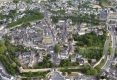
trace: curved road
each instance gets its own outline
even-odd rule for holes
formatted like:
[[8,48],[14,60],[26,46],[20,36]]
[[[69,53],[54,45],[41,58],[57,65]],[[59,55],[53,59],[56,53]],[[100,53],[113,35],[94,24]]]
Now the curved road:
[[112,52],[110,56],[110,59],[104,68],[104,69],[108,69],[114,57],[115,49],[116,48],[115,45],[115,37],[114,30],[114,26],[107,24],[108,26],[111,30],[110,29],[112,40]]

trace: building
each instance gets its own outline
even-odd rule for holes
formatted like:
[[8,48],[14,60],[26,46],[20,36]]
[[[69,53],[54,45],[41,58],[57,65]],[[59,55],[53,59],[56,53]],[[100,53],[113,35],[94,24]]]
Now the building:
[[1,69],[0,70],[0,76],[2,79],[3,80],[15,80],[14,77],[11,76],[7,74]]

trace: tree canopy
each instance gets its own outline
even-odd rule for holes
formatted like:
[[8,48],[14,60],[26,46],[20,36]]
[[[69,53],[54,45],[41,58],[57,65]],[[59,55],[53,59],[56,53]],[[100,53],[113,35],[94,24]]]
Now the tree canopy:
[[59,53],[61,50],[61,48],[59,44],[56,44],[55,47],[55,52]]
[[88,75],[93,75],[97,74],[97,70],[95,69],[89,69],[91,70],[87,70],[86,73]]
[[13,61],[12,66],[15,68],[16,67],[16,63],[14,62]]
[[3,41],[1,39],[0,42],[0,53],[2,54],[6,51],[6,47]]
[[39,20],[44,18],[44,15],[37,10],[29,10],[25,11],[26,14],[23,18],[19,19],[16,21],[9,23],[7,27],[9,27],[9,28],[23,23],[25,22],[26,23],[32,21]]
[[93,32],[85,34],[86,35],[82,35],[80,36],[76,34],[77,35],[73,35],[74,40],[77,41],[76,45],[79,46],[84,46],[85,45],[89,47],[93,46],[102,47],[103,47],[106,39],[106,34],[104,34],[99,36],[98,37],[94,31]]

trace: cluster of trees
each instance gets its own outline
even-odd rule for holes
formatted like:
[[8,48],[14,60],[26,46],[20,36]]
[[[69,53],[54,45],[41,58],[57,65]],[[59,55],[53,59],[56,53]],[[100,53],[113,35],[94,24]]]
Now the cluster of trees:
[[71,59],[70,58],[68,59],[61,60],[59,67],[60,65],[60,67],[73,66],[78,66],[78,62],[77,61],[75,62],[71,62]]
[[68,74],[72,74],[71,73],[72,70],[66,68],[64,69],[59,70],[61,71],[64,76],[66,71]]
[[86,74],[89,75],[93,75],[97,74],[97,70],[95,69],[89,69],[91,70],[87,70]]
[[15,46],[11,44],[8,36],[5,36],[5,44],[7,48],[7,50],[11,59],[14,61],[15,61],[15,62],[18,66],[22,66],[16,61],[15,56],[15,52],[19,51],[24,52],[28,51],[25,49],[24,48],[22,45],[19,45]]
[[16,72],[16,71],[12,66],[7,59],[8,58],[4,55],[1,55],[0,53],[0,60],[6,69],[8,73],[12,74],[13,76]]
[[90,14],[83,14],[85,15],[80,14],[77,16],[53,16],[51,17],[52,19],[53,24],[54,23],[58,23],[58,20],[62,20],[60,19],[64,20],[68,19],[68,18],[72,20],[73,24],[82,24],[80,23],[85,22],[92,25],[98,25],[102,23],[102,21],[98,19],[95,18],[97,17],[93,14],[88,15]]
[[8,15],[2,15],[4,14],[0,13],[0,19],[2,20],[3,19],[7,19],[8,20],[10,18],[14,18],[15,15],[16,17],[17,12],[16,14],[16,10],[10,10]]
[[91,69],[87,69],[86,74],[89,75],[94,75],[100,72],[101,71],[101,67],[99,66],[95,67],[97,68]]
[[22,73],[21,76],[27,77],[31,78],[29,77],[41,77],[45,78],[48,72],[49,73],[51,71],[47,71],[45,72],[34,72]]
[[50,62],[51,55],[47,55],[47,56],[43,58],[43,61],[38,63],[34,68],[38,69],[41,68],[52,68],[52,65],[53,67],[51,60]]
[[86,49],[82,55],[83,55],[83,57],[90,59],[94,59],[98,60],[102,57],[103,51],[102,49]]
[[[32,0],[25,0],[26,4],[27,3],[31,3],[29,4],[33,3]],[[14,3],[18,3],[20,1],[18,0],[13,0]],[[23,1],[24,1],[24,0],[20,0]]]
[[0,54],[1,54],[5,53],[6,49],[6,47],[3,41],[1,39],[0,41]]
[[99,36],[98,37],[94,31],[93,32],[85,34],[86,35],[80,35],[82,36],[76,35],[78,34],[73,35],[74,40],[77,41],[76,45],[79,46],[84,46],[85,45],[89,47],[94,46],[99,47],[103,47],[106,39],[106,34],[104,34]]
[[64,15],[65,14],[65,10],[60,10],[56,11],[48,9],[48,11],[49,11],[54,14],[60,14]]
[[25,11],[26,15],[22,18],[17,20],[17,21],[9,23],[7,27],[12,27],[20,24],[25,22],[26,23],[30,22],[31,21],[39,20],[44,18],[44,15],[37,10],[29,10]]

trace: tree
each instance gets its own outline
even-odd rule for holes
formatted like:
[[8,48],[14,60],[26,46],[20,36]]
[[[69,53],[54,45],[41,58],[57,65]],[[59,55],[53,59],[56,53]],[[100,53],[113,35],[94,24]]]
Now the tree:
[[95,69],[90,69],[90,74],[92,75],[97,74],[97,70]]
[[97,80],[100,80],[101,78],[100,74],[97,75]]
[[96,72],[100,72],[101,71],[101,67],[99,66],[98,65],[95,69],[98,71]]
[[13,62],[12,65],[14,68],[17,66],[15,62]]
[[65,75],[66,74],[64,70],[62,73],[62,75]]
[[90,70],[87,70],[86,73],[86,75],[90,75]]
[[56,44],[55,47],[55,52],[59,53],[61,50],[61,48],[59,44]]
[[0,53],[2,54],[6,51],[6,47],[3,41],[1,39],[0,42]]
[[46,63],[47,68],[51,67],[50,66],[50,63]]
[[69,74],[71,74],[71,71],[69,70],[66,72]]
[[29,72],[28,75],[30,78],[32,76],[32,72]]
[[18,3],[20,1],[16,0],[13,0],[14,3]]

